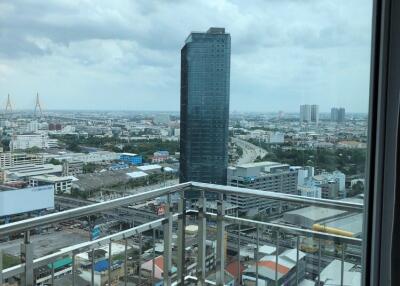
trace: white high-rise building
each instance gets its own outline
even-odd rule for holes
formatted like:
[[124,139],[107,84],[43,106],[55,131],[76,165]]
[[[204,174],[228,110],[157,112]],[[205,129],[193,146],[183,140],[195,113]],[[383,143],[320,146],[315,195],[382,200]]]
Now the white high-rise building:
[[32,121],[27,124],[26,131],[29,133],[36,133],[38,131],[39,127],[39,123],[36,121]]
[[308,105],[301,105],[300,108],[300,122],[308,122],[308,123],[312,122],[318,124],[319,120],[319,106],[314,104],[315,105],[311,105],[307,104]]
[[311,122],[311,105],[301,105],[300,108],[300,122]]
[[25,150],[30,148],[35,147],[42,149],[55,148],[58,146],[58,140],[56,139],[50,139],[47,134],[24,134],[22,135],[17,135],[13,136],[10,142],[10,149],[11,151],[20,150]]
[[319,106],[314,104],[315,105],[311,105],[311,122],[313,122],[317,124],[319,123]]

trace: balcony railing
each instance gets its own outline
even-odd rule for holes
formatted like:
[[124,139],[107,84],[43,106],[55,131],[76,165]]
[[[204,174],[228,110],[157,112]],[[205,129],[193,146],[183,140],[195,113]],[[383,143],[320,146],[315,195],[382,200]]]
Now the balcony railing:
[[[334,253],[329,256],[340,259],[340,285],[344,285],[344,274],[346,249],[360,249],[362,240],[358,238],[311,230],[296,226],[273,222],[256,221],[226,214],[224,196],[228,194],[240,196],[256,196],[260,199],[275,200],[302,207],[315,206],[355,213],[363,212],[363,205],[343,201],[319,199],[248,189],[192,182],[189,182],[99,203],[20,221],[0,226],[0,238],[24,232],[24,238],[21,244],[21,264],[4,269],[0,250],[0,286],[11,278],[21,285],[57,285],[55,270],[51,267],[51,273],[40,278],[34,270],[51,265],[63,258],[72,257],[70,273],[72,285],[78,285],[76,281],[80,273],[76,261],[77,254],[88,253],[88,271],[90,275],[87,284],[92,285],[106,284],[95,280],[95,250],[108,245],[108,261],[107,268],[104,272],[108,285],[120,285],[112,283],[117,281],[123,285],[130,285],[128,268],[130,261],[128,240],[135,238],[138,242],[139,253],[138,262],[139,268],[135,285],[155,284],[155,251],[156,231],[163,231],[163,253],[162,274],[163,285],[184,284],[211,285],[226,285],[226,271],[227,245],[236,244],[237,273],[241,272],[240,261],[242,242],[250,240],[242,230],[252,229],[255,243],[254,258],[255,274],[253,284],[258,285],[259,279],[267,279],[259,273],[259,256],[260,240],[267,241],[275,245],[275,257],[273,281],[275,285],[298,285],[305,270],[299,267],[301,248],[300,238],[312,239],[317,245],[311,245],[310,257],[311,268],[316,268],[315,281],[319,284],[323,261],[322,247],[326,241],[334,248]],[[106,210],[111,210],[123,206],[141,203],[160,197],[165,198],[165,212],[160,218],[95,240],[76,244],[41,257],[34,258],[33,251],[36,245],[31,240],[30,231],[49,225],[98,214]],[[294,279],[283,284],[281,278],[283,272],[280,265],[279,249],[295,249]],[[149,252],[152,260],[151,281],[146,280],[142,274],[142,236],[151,233],[153,250]],[[123,241],[124,250],[121,258],[120,273],[116,278],[113,272],[112,242]],[[211,240],[216,241],[215,260],[208,267],[207,234],[210,229],[214,229]],[[191,242],[187,241],[186,228],[188,219],[198,225],[197,234]],[[214,193],[217,198],[217,213],[207,212],[206,208],[208,193]],[[189,192],[199,192],[197,209],[188,207],[187,194]],[[187,247],[197,246],[196,258],[186,258]],[[173,254],[173,231],[177,233],[177,253]],[[174,210],[172,201],[178,197],[178,208]],[[239,274],[235,282],[235,286],[242,281]],[[211,273],[215,279],[208,278]],[[189,261],[195,261],[194,265]]]

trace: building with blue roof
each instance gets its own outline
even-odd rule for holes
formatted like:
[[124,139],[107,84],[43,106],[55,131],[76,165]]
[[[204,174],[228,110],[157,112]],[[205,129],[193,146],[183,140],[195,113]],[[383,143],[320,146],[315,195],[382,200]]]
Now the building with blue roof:
[[120,156],[120,160],[128,164],[133,165],[140,165],[143,163],[143,159],[141,155],[136,154],[132,153],[122,153]]

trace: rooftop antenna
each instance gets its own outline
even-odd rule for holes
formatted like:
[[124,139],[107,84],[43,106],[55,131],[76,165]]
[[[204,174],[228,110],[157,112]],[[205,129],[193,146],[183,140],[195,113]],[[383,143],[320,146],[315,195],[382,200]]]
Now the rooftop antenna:
[[11,103],[10,94],[8,94],[8,96],[5,110],[6,114],[7,112],[12,113],[12,107]]
[[37,114],[37,111],[39,111],[41,116],[43,116],[43,114],[39,98],[39,94],[37,93],[35,106],[34,113],[35,118]]

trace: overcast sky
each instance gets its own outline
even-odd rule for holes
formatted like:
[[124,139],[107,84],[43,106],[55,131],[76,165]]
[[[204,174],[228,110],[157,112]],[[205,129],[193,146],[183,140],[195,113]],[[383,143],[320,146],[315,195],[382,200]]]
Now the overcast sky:
[[12,1],[0,0],[0,101],[4,107],[7,93],[11,94],[12,101],[16,109],[33,108],[35,95],[38,90],[44,109],[179,110],[180,93],[180,50],[188,34],[192,31],[205,31],[211,26],[225,27],[232,37],[231,74],[231,111],[299,111],[299,104],[310,103],[320,104],[320,111],[328,111],[333,106],[342,106],[351,112],[367,112],[368,101],[371,25],[371,0],[174,0],[134,0],[126,1],[108,0]]

